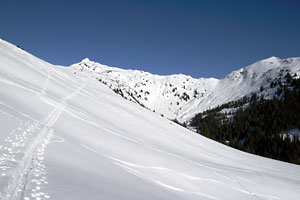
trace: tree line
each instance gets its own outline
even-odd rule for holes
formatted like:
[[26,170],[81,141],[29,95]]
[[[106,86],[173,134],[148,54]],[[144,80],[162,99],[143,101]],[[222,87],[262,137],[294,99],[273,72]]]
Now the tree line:
[[[300,80],[287,73],[284,80],[278,80],[269,84],[271,88],[277,87],[276,93],[272,99],[267,99],[262,95],[258,95],[254,93],[250,96],[246,96],[236,101],[230,102],[198,114],[194,117],[190,125],[197,127],[199,133],[207,137],[228,145],[234,148],[254,154],[292,163],[300,164],[300,146],[299,135],[292,135],[287,132],[292,129],[300,129]],[[230,112],[220,112],[227,107]]]

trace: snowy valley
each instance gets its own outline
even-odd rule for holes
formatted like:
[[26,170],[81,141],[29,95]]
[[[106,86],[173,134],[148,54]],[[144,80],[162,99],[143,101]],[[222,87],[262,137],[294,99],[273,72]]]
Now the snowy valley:
[[[276,78],[281,71],[288,69],[292,74],[299,73],[300,58],[282,59],[273,57],[237,71],[233,72],[222,80],[212,79],[196,79],[183,75],[159,76],[140,71],[119,69],[102,65],[86,59],[69,67],[52,65],[5,41],[0,40],[0,122],[1,126],[0,143],[0,200],[81,199],[126,199],[130,200],[151,199],[167,199],[190,200],[194,199],[223,200],[237,199],[242,200],[297,200],[300,195],[300,166],[253,155],[236,150],[196,134],[172,122],[164,117],[186,121],[199,112],[257,91],[263,86],[266,96],[272,96],[275,88],[269,88],[269,82]],[[123,99],[120,94],[130,100]],[[150,109],[143,108],[140,104]]]

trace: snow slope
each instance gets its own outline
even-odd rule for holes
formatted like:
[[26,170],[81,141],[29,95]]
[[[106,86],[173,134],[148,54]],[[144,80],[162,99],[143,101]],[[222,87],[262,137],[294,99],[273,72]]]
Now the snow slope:
[[[196,114],[209,108],[212,108],[225,103],[239,99],[246,95],[251,95],[251,93],[264,94],[266,98],[272,98],[276,91],[278,87],[272,88],[270,87],[270,83],[275,81],[289,73],[293,76],[295,73],[299,78],[300,72],[300,58],[294,58],[282,59],[275,57],[270,57],[270,58],[257,62],[249,66],[239,69],[241,70],[234,71],[221,80],[219,82],[214,89],[208,96],[207,98],[195,105],[190,107],[185,113],[182,113],[181,118],[188,119]],[[261,86],[263,87],[263,91],[260,91]]]
[[78,63],[71,66],[74,71],[84,71],[91,77],[95,78],[108,86],[126,98],[161,114],[170,119],[177,119],[181,122],[190,120],[194,115],[207,109],[212,108],[225,103],[239,99],[254,92],[259,94],[261,85],[264,89],[263,93],[268,97],[272,98],[276,88],[270,88],[270,82],[281,76],[284,76],[288,71],[293,75],[296,73],[299,77],[300,65],[300,58],[279,59],[275,57],[271,57],[231,73],[223,79],[205,78],[195,79],[189,76],[180,74],[176,75],[164,76],[154,75],[146,72],[135,70],[125,70],[100,64],[86,59]]
[[55,199],[138,199],[211,199],[218,200],[235,199],[244,200],[259,199],[278,200],[282,199],[295,200],[300,197],[300,166],[273,160],[241,152],[205,138],[175,124],[153,112],[124,99],[95,79],[91,78],[89,73],[79,70],[74,74],[73,68],[51,65],[4,41],[0,41],[0,122],[1,126],[0,143],[0,199],[22,199],[26,200]]

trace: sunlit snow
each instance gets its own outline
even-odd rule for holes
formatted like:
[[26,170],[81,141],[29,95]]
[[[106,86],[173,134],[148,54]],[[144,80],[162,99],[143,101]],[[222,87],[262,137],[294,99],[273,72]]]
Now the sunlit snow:
[[126,199],[131,200],[152,199],[181,200],[185,199],[242,200],[258,199],[263,200],[300,199],[300,166],[251,155],[228,147],[210,140],[181,127],[153,112],[123,98],[85,72],[78,71],[74,74],[73,68],[51,65],[2,40],[0,44],[0,121],[1,125],[0,144],[0,199],[19,199],[30,200],[53,199],[62,200],[73,199]]

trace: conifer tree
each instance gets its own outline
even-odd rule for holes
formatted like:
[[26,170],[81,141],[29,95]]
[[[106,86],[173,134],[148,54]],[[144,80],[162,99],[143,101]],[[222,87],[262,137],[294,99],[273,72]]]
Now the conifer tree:
[[205,121],[202,126],[201,132],[201,136],[202,135],[208,138],[211,138],[210,132],[208,126],[208,125]]

